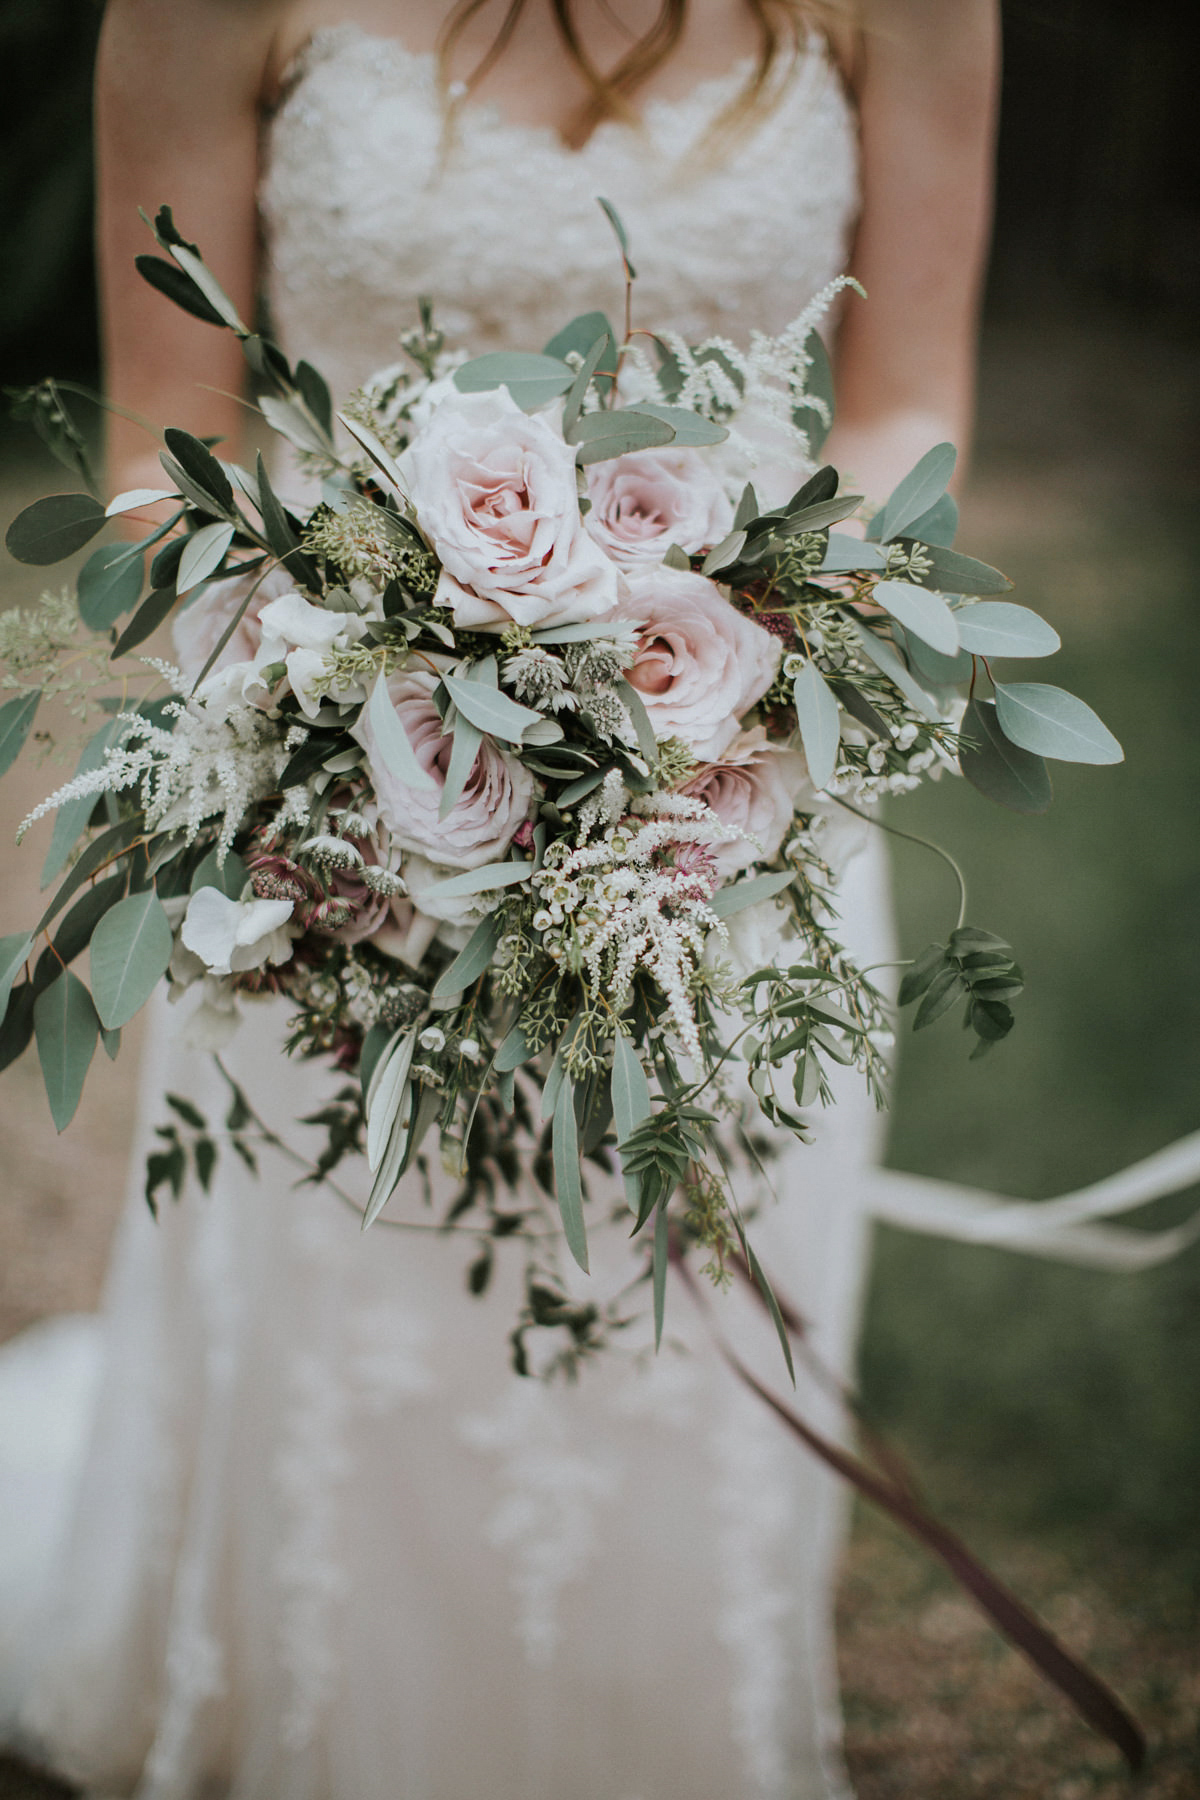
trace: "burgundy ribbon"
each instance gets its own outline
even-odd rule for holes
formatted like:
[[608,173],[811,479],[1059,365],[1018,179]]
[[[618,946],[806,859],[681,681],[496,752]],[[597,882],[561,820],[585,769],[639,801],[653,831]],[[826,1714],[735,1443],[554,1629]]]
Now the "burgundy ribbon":
[[[719,1332],[705,1298],[682,1256],[672,1258],[706,1321],[718,1349],[728,1366],[776,1415],[809,1450],[938,1557],[999,1631],[1055,1686],[1086,1721],[1116,1746],[1135,1773],[1145,1764],[1146,1742],[1143,1732],[1105,1683],[1064,1647],[1041,1621],[946,1527],[923,1506],[899,1456],[863,1425],[864,1435],[887,1473],[881,1474],[812,1427],[747,1368]],[[775,1294],[786,1329],[810,1358],[805,1320],[779,1297]],[[852,1412],[859,1416],[853,1398],[829,1371],[820,1370]],[[765,1307],[765,1299],[740,1257],[733,1264]]]

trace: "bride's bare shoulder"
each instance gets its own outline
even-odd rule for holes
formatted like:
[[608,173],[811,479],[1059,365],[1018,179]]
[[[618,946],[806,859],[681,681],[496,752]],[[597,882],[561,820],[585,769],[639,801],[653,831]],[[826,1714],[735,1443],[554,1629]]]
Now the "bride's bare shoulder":
[[152,88],[174,76],[185,77],[190,90],[258,92],[270,81],[278,42],[288,35],[288,21],[294,9],[293,0],[106,0],[99,77],[122,86]]

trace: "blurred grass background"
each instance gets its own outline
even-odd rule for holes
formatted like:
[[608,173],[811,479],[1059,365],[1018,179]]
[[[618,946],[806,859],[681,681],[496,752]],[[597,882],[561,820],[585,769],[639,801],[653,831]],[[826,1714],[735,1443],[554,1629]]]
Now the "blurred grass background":
[[[889,1148],[891,1164],[1036,1199],[1097,1179],[1200,1125],[1200,732],[1194,695],[1200,636],[1196,496],[1200,273],[1200,142],[1192,122],[1200,65],[1183,1],[1015,0],[1005,9],[1005,83],[995,246],[983,338],[978,448],[959,543],[1012,575],[1022,598],[1060,627],[1068,646],[1046,675],[1092,702],[1126,745],[1120,769],[1055,768],[1056,806],[1041,820],[1005,814],[952,780],[904,800],[891,817],[946,844],[967,870],[971,919],[1010,938],[1028,974],[1014,1039],[974,1065],[952,1020],[902,1041]],[[881,1229],[871,1278],[860,1372],[867,1407],[910,1451],[934,1500],[1142,1707],[1159,1737],[1159,1764],[1138,1795],[1200,1795],[1196,1737],[1200,1595],[1200,1246],[1161,1270],[1118,1278]],[[1095,1749],[955,1606],[939,1575],[884,1528],[859,1521],[843,1588],[842,1633],[852,1761],[863,1800],[1122,1792],[1110,1752]],[[88,83],[99,9],[91,0],[0,0],[0,62],[8,77],[0,130],[0,383],[18,385],[47,373],[94,380],[96,356],[89,227]],[[110,1187],[92,1205],[107,1220],[116,1205],[125,1103],[115,1086],[36,1169],[16,1234],[4,1227],[8,1327],[55,1305],[89,1303],[103,1243],[78,1222],[79,1161],[106,1131]],[[911,955],[954,920],[948,874],[927,852],[895,846],[900,941]],[[61,483],[26,431],[0,424],[4,512]],[[37,1110],[36,1085],[4,1118],[22,1156],[51,1129]],[[1198,1202],[1194,1192],[1139,1215],[1145,1226],[1170,1223]],[[9,562],[3,604],[31,591]],[[73,1254],[85,1267],[76,1287],[60,1273]]]

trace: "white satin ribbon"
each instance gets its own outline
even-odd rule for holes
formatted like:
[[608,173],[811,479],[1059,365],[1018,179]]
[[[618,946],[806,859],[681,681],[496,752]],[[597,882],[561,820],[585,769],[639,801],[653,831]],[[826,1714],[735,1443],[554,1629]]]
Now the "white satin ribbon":
[[1018,1202],[933,1178],[882,1169],[872,1175],[869,1204],[872,1215],[883,1222],[916,1232],[1031,1254],[1094,1268],[1132,1272],[1164,1262],[1200,1238],[1200,1208],[1179,1227],[1147,1232],[1095,1223],[1200,1183],[1200,1132],[1195,1132],[1123,1171],[1077,1191],[1043,1202]]

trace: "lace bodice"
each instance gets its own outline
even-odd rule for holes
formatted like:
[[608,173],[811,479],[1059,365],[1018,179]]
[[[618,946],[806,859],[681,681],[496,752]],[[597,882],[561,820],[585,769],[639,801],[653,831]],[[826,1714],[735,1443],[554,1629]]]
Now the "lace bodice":
[[448,338],[476,352],[501,346],[536,349],[573,315],[600,308],[620,317],[622,280],[613,239],[595,201],[602,193],[614,203],[628,227],[637,271],[636,322],[700,336],[716,331],[743,339],[752,326],[777,331],[842,267],[857,203],[858,159],[853,111],[820,40],[813,38],[762,114],[751,121],[719,162],[702,154],[709,127],[746,78],[746,64],[703,82],[681,100],[651,100],[641,127],[604,122],[580,151],[567,148],[551,128],[508,122],[494,105],[467,104],[447,145],[433,58],[347,24],[318,32],[294,65],[283,102],[269,123],[261,201],[268,242],[268,291],[276,330],[290,353],[311,357],[341,395],[398,356],[398,335],[415,324],[417,296],[428,293]]

